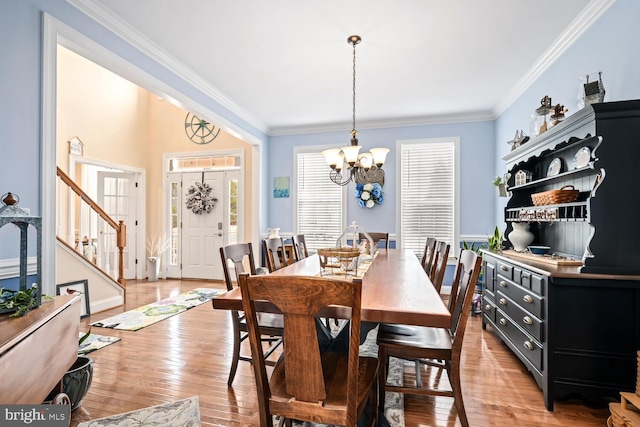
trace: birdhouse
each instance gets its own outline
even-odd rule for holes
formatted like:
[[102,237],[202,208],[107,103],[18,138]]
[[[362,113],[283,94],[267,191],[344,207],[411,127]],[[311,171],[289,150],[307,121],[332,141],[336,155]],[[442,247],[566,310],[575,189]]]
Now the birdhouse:
[[523,170],[519,170],[515,175],[515,186],[523,185],[531,181],[532,181],[533,175],[530,171]]

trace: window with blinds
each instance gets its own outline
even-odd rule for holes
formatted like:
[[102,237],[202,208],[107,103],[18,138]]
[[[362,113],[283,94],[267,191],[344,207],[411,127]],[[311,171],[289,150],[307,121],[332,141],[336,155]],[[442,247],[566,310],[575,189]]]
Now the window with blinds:
[[329,177],[329,167],[319,150],[310,151],[296,150],[296,187],[294,208],[295,228],[297,234],[303,234],[309,251],[315,251],[319,248],[334,247],[337,240],[344,228],[345,189],[331,181]]
[[[399,212],[398,216],[401,246],[414,251],[417,256],[422,256],[427,237],[433,237],[440,241],[445,241],[455,248],[457,240],[457,214],[456,210],[458,197],[456,173],[458,169],[457,159],[458,139],[425,139],[398,142],[398,163],[400,195]],[[452,251],[452,256],[457,252]]]

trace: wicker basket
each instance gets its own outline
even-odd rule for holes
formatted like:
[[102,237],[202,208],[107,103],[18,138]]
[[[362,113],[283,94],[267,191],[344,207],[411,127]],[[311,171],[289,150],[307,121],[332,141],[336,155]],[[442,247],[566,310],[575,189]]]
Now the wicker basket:
[[552,190],[544,192],[532,194],[531,197],[534,205],[537,206],[558,204],[575,202],[579,194],[579,190],[575,190],[572,185],[567,185],[558,190]]
[[358,248],[346,247],[341,248],[325,248],[316,250],[320,259],[321,273],[327,270],[337,269],[346,272],[351,272],[353,271],[357,273],[358,259],[360,252]]

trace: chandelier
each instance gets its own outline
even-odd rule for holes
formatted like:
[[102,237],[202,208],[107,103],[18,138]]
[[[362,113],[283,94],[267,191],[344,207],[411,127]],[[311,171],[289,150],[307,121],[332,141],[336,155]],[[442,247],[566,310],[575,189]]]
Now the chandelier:
[[[353,114],[350,146],[325,150],[322,153],[331,169],[330,174],[330,179],[337,184],[343,186],[352,181],[363,184],[374,183],[384,184],[384,173],[382,166],[386,158],[387,153],[391,150],[384,148],[374,148],[366,153],[359,153],[360,148],[357,137],[358,133],[356,129],[356,45],[361,42],[361,37],[357,35],[348,36],[347,42],[353,46],[353,106],[352,110]],[[346,165],[346,172],[343,178]]]

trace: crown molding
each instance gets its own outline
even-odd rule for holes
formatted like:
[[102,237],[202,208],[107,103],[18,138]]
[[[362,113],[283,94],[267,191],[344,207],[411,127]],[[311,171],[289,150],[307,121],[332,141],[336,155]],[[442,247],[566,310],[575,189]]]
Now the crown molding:
[[494,117],[498,117],[530,87],[562,54],[594,23],[601,17],[604,12],[617,0],[591,0],[587,6],[582,11],[529,70],[503,98],[498,103],[494,109]]
[[123,39],[128,43],[148,56],[211,98],[219,103],[224,107],[262,132],[267,134],[268,128],[266,124],[233,102],[225,95],[203,78],[160,47],[133,27],[99,3],[94,0],[65,0],[70,4],[109,30]]
[[[444,124],[493,120],[496,118],[491,111],[479,111],[475,112],[438,115],[392,119],[386,119],[359,121],[357,127],[359,130],[366,129],[391,128]],[[299,126],[291,126],[271,127],[268,133],[269,136],[278,136],[313,133],[349,131],[352,126],[352,122],[339,122],[335,123],[318,124]]]

